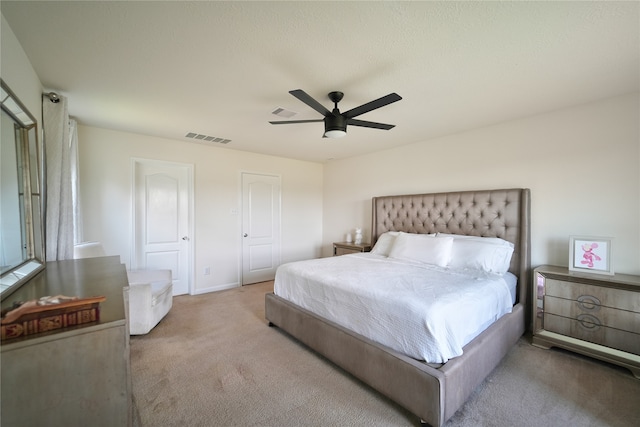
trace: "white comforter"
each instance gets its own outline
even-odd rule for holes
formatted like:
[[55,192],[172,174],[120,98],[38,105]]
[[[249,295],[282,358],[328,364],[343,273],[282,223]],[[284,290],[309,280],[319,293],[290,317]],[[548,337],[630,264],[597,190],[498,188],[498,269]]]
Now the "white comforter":
[[505,277],[478,272],[457,271],[415,262],[392,259],[374,254],[362,253],[281,264],[276,273],[274,293],[279,296],[370,339],[416,359],[432,363],[442,363],[463,353],[461,348],[492,323],[512,309],[512,295]]

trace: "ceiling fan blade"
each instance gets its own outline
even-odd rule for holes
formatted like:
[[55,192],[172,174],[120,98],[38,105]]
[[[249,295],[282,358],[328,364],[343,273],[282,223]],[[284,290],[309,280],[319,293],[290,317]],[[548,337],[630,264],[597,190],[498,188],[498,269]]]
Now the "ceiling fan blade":
[[343,116],[347,118],[352,118],[360,115],[375,109],[382,107],[402,99],[399,95],[395,93],[390,94],[370,102],[354,108],[343,113]]
[[325,116],[332,113],[325,107],[301,89],[297,89],[295,90],[289,91],[289,93],[318,112]]
[[304,120],[284,121],[271,121],[268,123],[275,124],[287,124],[304,123],[319,122],[323,122],[324,119],[311,119],[309,120]]
[[395,125],[366,121],[355,119],[348,119],[347,121],[348,125],[364,127],[380,129],[387,130],[391,129],[396,126]]

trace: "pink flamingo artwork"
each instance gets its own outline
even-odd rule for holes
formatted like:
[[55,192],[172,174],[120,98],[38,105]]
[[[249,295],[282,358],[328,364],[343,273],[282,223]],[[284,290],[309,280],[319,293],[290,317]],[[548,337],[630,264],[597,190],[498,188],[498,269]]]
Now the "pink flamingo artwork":
[[602,258],[592,251],[597,248],[598,248],[598,244],[594,242],[595,243],[586,243],[582,245],[582,250],[584,251],[583,255],[583,259],[581,260],[581,264],[585,265],[590,268],[594,268],[594,261],[600,261]]

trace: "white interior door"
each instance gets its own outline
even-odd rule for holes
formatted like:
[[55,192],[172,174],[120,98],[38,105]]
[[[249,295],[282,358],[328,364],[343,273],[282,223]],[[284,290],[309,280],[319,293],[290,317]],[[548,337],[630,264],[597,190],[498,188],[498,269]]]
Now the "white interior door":
[[171,269],[173,277],[173,295],[188,294],[191,290],[192,253],[191,230],[191,211],[193,170],[191,165],[136,159],[134,165],[134,247],[132,253],[132,269]]
[[274,279],[280,260],[280,177],[271,175],[247,173],[242,173],[242,243],[242,281],[243,285]]

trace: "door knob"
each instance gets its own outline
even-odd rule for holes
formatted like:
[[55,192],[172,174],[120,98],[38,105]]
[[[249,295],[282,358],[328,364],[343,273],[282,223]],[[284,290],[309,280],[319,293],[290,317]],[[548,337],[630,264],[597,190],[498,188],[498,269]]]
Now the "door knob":
[[244,232],[243,237],[248,237],[248,235],[249,234],[245,233]]
[[181,238],[183,239],[182,240],[186,241],[190,239],[186,236],[185,236]]

